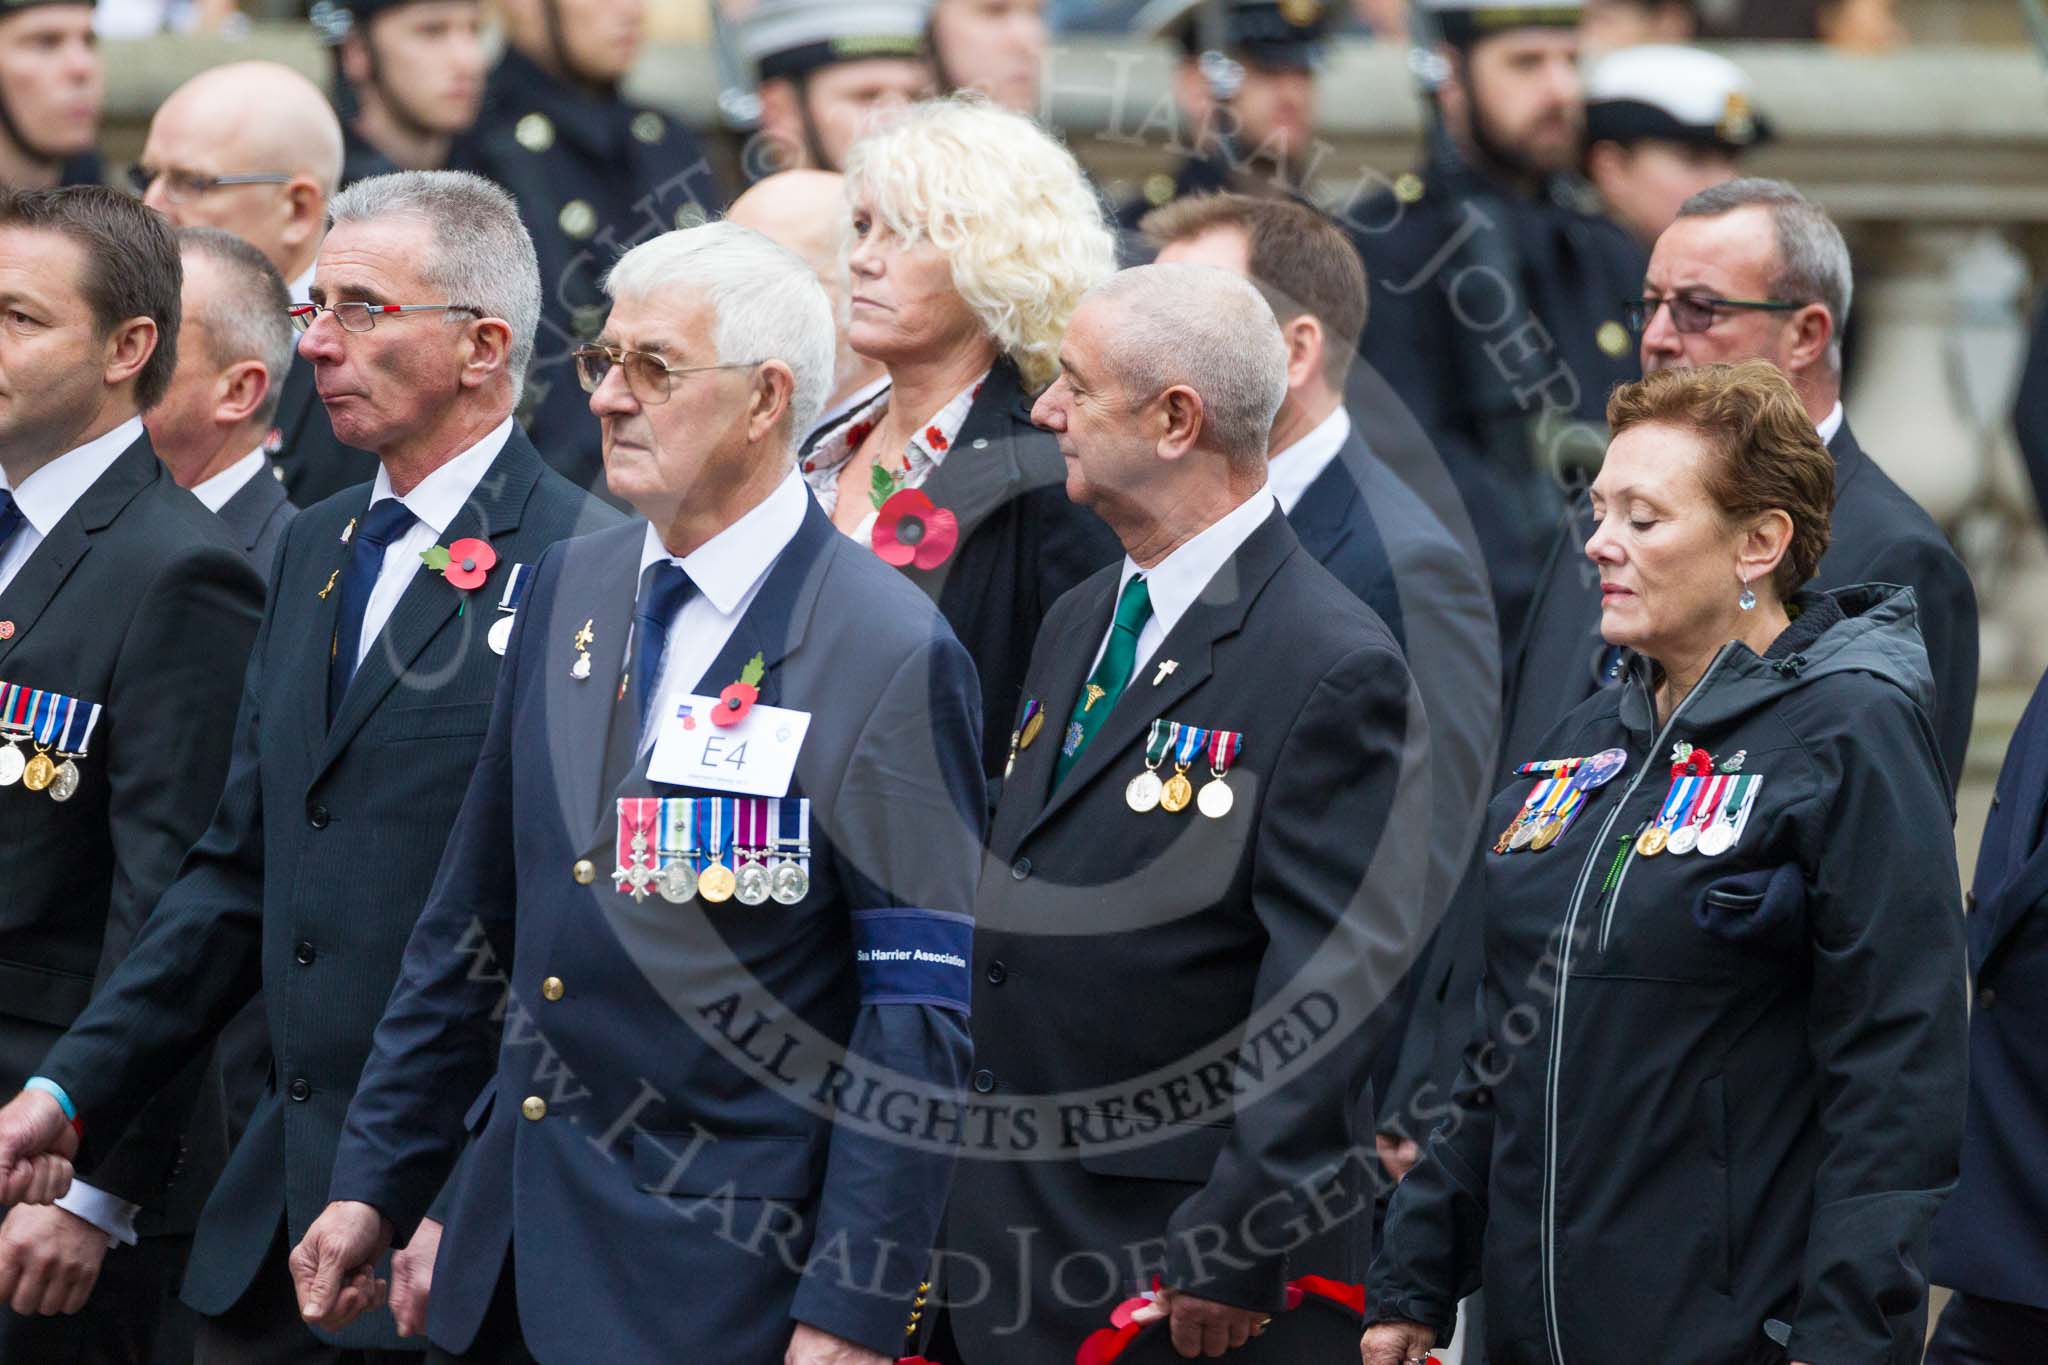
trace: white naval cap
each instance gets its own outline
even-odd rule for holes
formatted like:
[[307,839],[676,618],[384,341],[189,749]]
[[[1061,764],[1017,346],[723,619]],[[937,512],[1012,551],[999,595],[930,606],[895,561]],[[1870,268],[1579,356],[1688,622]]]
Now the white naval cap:
[[759,0],[745,19],[741,35],[741,51],[755,65],[759,79],[798,75],[833,63],[879,57],[917,58],[925,55],[933,0]]
[[1597,62],[1587,76],[1587,140],[1627,143],[1647,139],[1716,146],[1732,152],[1742,152],[1771,138],[1771,127],[1754,106],[1752,83],[1740,67],[1718,54],[1687,46],[1655,44],[1618,49]]

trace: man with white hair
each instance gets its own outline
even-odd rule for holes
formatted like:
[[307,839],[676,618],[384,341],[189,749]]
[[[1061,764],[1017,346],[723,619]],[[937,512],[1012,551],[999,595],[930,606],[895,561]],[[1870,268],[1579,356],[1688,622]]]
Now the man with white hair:
[[[1241,276],[1208,265],[1164,264],[1123,271],[1085,297],[1063,339],[1058,376],[1032,415],[1059,438],[1070,496],[1094,509],[1122,540],[1127,556],[1065,595],[1047,618],[1034,650],[976,909],[975,1092],[1013,1116],[998,1158],[962,1174],[948,1215],[943,1284],[953,1358],[971,1365],[1068,1359],[1121,1299],[1161,1288],[1139,1315],[1183,1357],[1237,1352],[1289,1306],[1288,1283],[1306,1273],[1356,1283],[1373,1140],[1354,1103],[1384,1022],[1374,1016],[1415,947],[1428,843],[1427,731],[1403,656],[1383,621],[1304,550],[1267,485],[1267,438],[1287,390],[1287,350],[1270,304]],[[1357,1316],[1319,1343],[1314,1310],[1233,1359],[1304,1360],[1355,1341]]]
[[[609,275],[610,320],[575,360],[603,430],[607,484],[646,520],[560,545],[538,565],[515,631],[483,754],[349,1114],[328,1207],[292,1255],[305,1316],[334,1328],[382,1297],[378,1258],[412,1235],[468,1134],[427,1325],[437,1361],[715,1361],[746,1365],[889,1365],[924,1315],[929,1257],[953,1164],[967,1044],[968,958],[982,810],[978,692],[971,660],[919,589],[835,530],[796,472],[791,444],[822,405],[834,368],[831,311],[809,265],[749,229],[718,222],[656,238],[627,253]],[[484,1090],[466,1121],[448,1101]]]
[[[174,90],[153,116],[141,155],[130,171],[131,182],[144,201],[180,227],[209,226],[232,231],[262,252],[284,277],[293,303],[306,303],[331,201],[339,184],[344,156],[342,128],[324,93],[308,78],[278,63],[251,61],[211,67]],[[337,441],[315,388],[311,364],[301,361],[282,374],[278,415],[266,442],[283,473],[287,493],[301,508],[374,475],[374,457]]]
[[[130,952],[39,1070],[50,1091],[27,1091],[0,1115],[0,1192],[14,1162],[68,1140],[67,1105],[90,1146],[116,1139],[169,1075],[211,1047],[221,1026],[261,988],[274,1067],[267,1087],[199,1219],[182,1298],[202,1315],[196,1356],[201,1365],[342,1364],[423,1349],[385,1312],[342,1333],[316,1333],[301,1318],[284,1257],[323,1206],[344,1113],[478,756],[509,625],[533,566],[556,540],[619,520],[610,510],[548,470],[511,418],[540,308],[535,251],[507,194],[475,175],[409,172],[364,180],[336,198],[307,303],[293,311],[339,434],[379,455],[377,478],[304,510],[287,530],[271,571],[271,594],[245,678],[224,793],[208,827],[146,919]],[[433,1265],[431,1228],[400,1262],[399,1319],[416,1332],[422,1294],[411,1277]]]

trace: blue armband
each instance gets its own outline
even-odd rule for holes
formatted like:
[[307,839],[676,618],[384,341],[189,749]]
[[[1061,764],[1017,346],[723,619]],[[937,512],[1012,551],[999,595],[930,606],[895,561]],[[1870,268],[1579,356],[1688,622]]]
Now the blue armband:
[[38,1090],[50,1095],[60,1106],[67,1120],[75,1123],[79,1119],[76,1107],[64,1089],[54,1081],[42,1076],[33,1076],[24,1081],[23,1090]]
[[862,1004],[920,1004],[968,1012],[970,1007],[970,974],[973,920],[968,914],[899,907],[851,912],[856,967]]

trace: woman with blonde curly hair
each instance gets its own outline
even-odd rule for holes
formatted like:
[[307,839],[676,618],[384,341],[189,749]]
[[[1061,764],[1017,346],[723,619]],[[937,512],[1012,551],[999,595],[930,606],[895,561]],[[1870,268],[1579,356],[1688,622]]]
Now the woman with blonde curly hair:
[[1003,768],[1031,647],[1045,613],[1063,592],[1122,554],[1109,528],[1064,495],[1065,466],[1052,436],[1030,424],[1031,400],[1053,378],[1061,336],[1083,293],[1114,271],[1114,238],[1073,155],[1033,122],[971,95],[919,104],[854,145],[845,164],[851,230],[849,343],[887,369],[889,386],[804,453],[803,474],[835,525],[910,576],[933,597],[980,670],[984,707],[984,763],[991,777]]

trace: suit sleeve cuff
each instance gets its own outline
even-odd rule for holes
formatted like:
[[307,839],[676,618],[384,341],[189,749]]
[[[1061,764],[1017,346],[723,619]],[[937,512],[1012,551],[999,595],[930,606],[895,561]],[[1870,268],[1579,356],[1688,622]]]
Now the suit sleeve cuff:
[[67,1193],[53,1202],[56,1206],[91,1224],[107,1234],[109,1246],[137,1244],[138,1236],[135,1226],[135,1219],[140,1207],[74,1177]]

